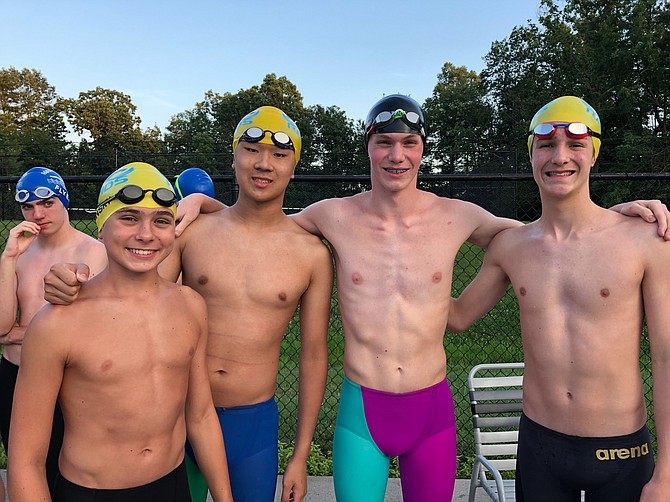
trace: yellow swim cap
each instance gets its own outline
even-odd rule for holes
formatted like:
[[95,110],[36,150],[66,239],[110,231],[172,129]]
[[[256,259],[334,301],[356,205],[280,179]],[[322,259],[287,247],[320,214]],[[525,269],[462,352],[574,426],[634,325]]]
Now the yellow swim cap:
[[[99,232],[108,218],[114,213],[120,209],[131,205],[143,208],[169,208],[176,217],[176,208],[177,200],[172,186],[165,176],[160,173],[155,167],[149,164],[140,162],[133,162],[122,167],[113,172],[104,182],[99,194],[96,212],[96,221]],[[129,186],[135,186],[140,188],[139,194],[141,198],[136,202],[124,202],[118,196],[121,190]],[[172,200],[167,192],[156,193],[156,189],[168,189],[172,196]]]
[[[562,96],[552,101],[540,108],[531,121],[529,131],[530,133],[537,125],[542,123],[559,122],[580,122],[585,124],[588,128],[601,135],[601,123],[598,114],[587,102],[580,98],[573,96]],[[601,142],[599,138],[591,136],[594,147],[594,162],[599,154]],[[532,146],[534,135],[530,134],[527,142],[529,154],[532,161]]]
[[302,143],[300,131],[294,121],[280,109],[272,106],[262,106],[251,112],[241,119],[234,132],[233,145],[233,152],[234,152],[243,134],[249,129],[253,127],[257,127],[264,131],[266,131],[258,142],[264,144],[277,144],[273,139],[273,134],[280,132],[285,133],[291,140],[295,154],[296,166],[299,161]]

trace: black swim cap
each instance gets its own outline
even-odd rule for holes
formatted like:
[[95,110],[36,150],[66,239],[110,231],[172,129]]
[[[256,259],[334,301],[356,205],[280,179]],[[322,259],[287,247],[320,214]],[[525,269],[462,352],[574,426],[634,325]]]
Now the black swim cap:
[[427,133],[427,128],[423,112],[419,103],[409,96],[398,94],[395,94],[384,97],[374,104],[370,110],[365,121],[365,136],[364,136],[366,148],[371,134],[388,133],[398,132],[403,133],[411,133],[420,135],[425,144]]

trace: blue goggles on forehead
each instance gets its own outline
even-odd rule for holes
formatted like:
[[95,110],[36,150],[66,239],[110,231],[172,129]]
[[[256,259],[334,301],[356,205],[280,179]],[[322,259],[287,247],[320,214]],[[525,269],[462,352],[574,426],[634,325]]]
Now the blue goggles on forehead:
[[240,141],[251,143],[259,143],[268,132],[274,145],[282,149],[290,149],[295,151],[294,145],[289,135],[282,131],[275,132],[268,130],[264,130],[260,127],[254,126],[247,129],[240,138]]
[[20,203],[24,203],[30,198],[31,194],[38,198],[43,200],[51,198],[57,196],[57,195],[54,191],[47,187],[40,186],[35,188],[31,190],[22,189],[16,190],[15,197],[15,201]]

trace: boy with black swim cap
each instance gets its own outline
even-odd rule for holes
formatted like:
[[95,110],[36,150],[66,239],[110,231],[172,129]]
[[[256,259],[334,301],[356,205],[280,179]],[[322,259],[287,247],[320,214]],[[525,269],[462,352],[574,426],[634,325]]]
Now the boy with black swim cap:
[[[466,328],[493,307],[511,284],[519,302],[525,364],[523,414],[520,424],[516,481],[517,501],[579,501],[581,491],[585,491],[587,500],[617,502],[670,500],[670,481],[667,476],[670,427],[670,311],[667,304],[670,297],[670,249],[645,222],[600,208],[590,199],[589,176],[601,146],[601,122],[594,108],[578,97],[562,96],[543,106],[532,119],[527,144],[542,203],[542,216],[530,224],[498,234],[489,247],[480,273],[452,305],[448,328],[458,332]],[[641,332],[645,318],[648,328],[654,380],[654,409],[659,451],[656,468],[646,421],[646,404],[639,364]]]
[[63,409],[65,432],[52,501],[81,502],[92,500],[184,502],[191,500],[184,460],[184,445],[187,432],[215,500],[232,502],[224,448],[212,401],[206,369],[207,317],[204,300],[188,287],[176,285],[160,277],[156,268],[172,251],[177,199],[168,180],[151,165],[137,162],[126,165],[108,176],[100,192],[95,220],[109,260],[108,267],[82,287],[76,304],[67,307],[48,305],[37,314],[26,331],[22,364],[19,373],[14,404],[9,469],[9,488],[11,501],[50,499],[43,468],[50,427],[50,415],[57,398]]
[[[68,211],[70,196],[62,177],[54,170],[44,167],[34,167],[24,173],[16,184],[15,199],[20,206],[24,220],[10,230],[4,250],[0,259],[0,342],[4,347],[0,367],[0,434],[7,453],[8,448],[13,396],[21,358],[23,336],[28,324],[37,312],[45,303],[43,291],[43,277],[53,264],[65,260],[86,261],[94,275],[101,271],[107,263],[106,255],[100,242],[70,226]],[[63,432],[61,409],[57,406],[51,409],[53,417],[53,431],[46,462],[46,470],[49,486],[53,486],[58,470],[58,460]]]

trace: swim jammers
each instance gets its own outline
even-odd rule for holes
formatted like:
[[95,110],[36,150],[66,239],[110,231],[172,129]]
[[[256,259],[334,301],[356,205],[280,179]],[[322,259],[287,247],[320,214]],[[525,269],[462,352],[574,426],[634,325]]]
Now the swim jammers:
[[649,431],[646,426],[633,434],[611,437],[580,437],[563,434],[547,428],[522,415],[520,421],[516,479],[516,501],[571,502],[580,500],[582,489],[586,494],[586,500],[593,502],[627,502],[639,500],[643,488],[652,476],[654,468],[654,454],[651,447]]
[[[277,480],[278,468],[278,407],[274,397],[267,401],[257,404],[227,408],[216,408],[224,439],[232,493],[235,502],[273,502]],[[188,478],[193,502],[205,502],[207,495],[207,488],[204,476],[200,473],[191,444],[186,443]]]
[[340,502],[383,502],[387,483],[390,458],[398,455],[403,497],[404,502],[452,501],[456,470],[456,433],[453,400],[447,379],[426,389],[405,393],[393,393],[375,390],[361,386],[344,377],[334,436],[333,453],[333,470],[336,499]]
[[[10,422],[14,392],[18,375],[19,367],[3,357],[0,357],[0,433],[6,453],[8,449]],[[52,431],[46,461],[46,473],[48,485],[51,492],[53,491],[54,484],[58,475],[58,462],[63,440],[64,428],[64,422],[61,407],[57,401],[55,408],[52,426]]]
[[150,501],[171,502],[191,502],[185,465],[183,461],[178,467],[164,477],[150,483],[136,487],[121,489],[96,489],[83,487],[71,482],[59,474],[56,481],[53,502],[146,502]]

